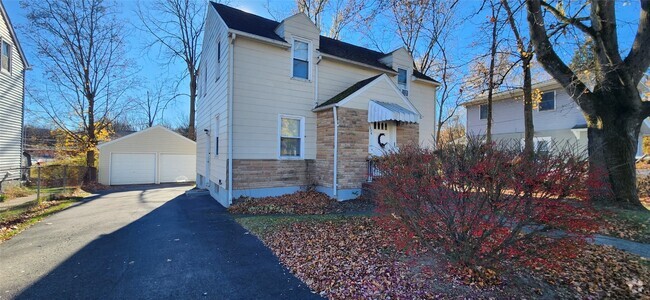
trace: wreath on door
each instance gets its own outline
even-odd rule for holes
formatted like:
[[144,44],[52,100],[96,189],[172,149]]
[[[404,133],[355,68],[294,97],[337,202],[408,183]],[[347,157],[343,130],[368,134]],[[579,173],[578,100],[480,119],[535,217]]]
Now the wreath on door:
[[382,137],[386,135],[383,133],[382,133],[378,135],[378,139],[377,141],[380,147],[383,148],[389,143],[382,143]]

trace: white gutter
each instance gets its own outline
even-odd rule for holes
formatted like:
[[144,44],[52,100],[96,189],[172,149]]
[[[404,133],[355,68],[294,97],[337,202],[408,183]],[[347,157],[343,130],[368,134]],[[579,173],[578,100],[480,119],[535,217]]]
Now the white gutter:
[[333,173],[333,195],[335,199],[337,196],[337,179],[338,157],[338,127],[337,108],[335,105],[333,108],[334,130],[334,150]]
[[283,47],[286,48],[290,48],[291,46],[289,43],[276,40],[256,35],[244,32],[239,30],[234,29],[230,29],[227,31],[235,36],[237,36],[238,35],[270,44]]
[[228,121],[227,125],[228,129],[228,196],[228,204],[232,204],[232,198],[233,178],[232,174],[233,148],[233,102],[234,80],[234,42],[238,34],[231,32],[230,38],[229,49],[229,70],[228,79],[229,77],[228,86],[229,91],[228,94]]

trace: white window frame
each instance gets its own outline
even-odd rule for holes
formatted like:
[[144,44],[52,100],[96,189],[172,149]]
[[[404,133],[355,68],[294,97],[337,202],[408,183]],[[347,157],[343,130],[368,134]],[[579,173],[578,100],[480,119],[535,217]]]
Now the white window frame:
[[208,138],[212,138],[214,140],[212,141],[214,144],[213,149],[211,149],[215,158],[218,158],[220,150],[219,144],[220,134],[220,116],[216,115],[214,119],[214,124],[215,124],[213,132],[213,135]]
[[204,76],[203,81],[203,86],[202,88],[203,96],[206,96],[207,94],[207,74],[208,74],[207,69],[207,64],[204,64],[203,67],[203,72],[202,72]]
[[[278,117],[278,128],[277,137],[278,147],[277,145],[278,155],[279,159],[294,160],[300,160],[304,159],[305,137],[305,116],[300,116],[284,114],[280,114]],[[281,131],[282,127],[282,119],[292,119],[300,121],[300,131],[299,135],[300,139],[300,156],[283,156],[282,153],[282,143],[281,145],[282,135]]]
[[556,99],[557,94],[555,90],[551,91],[543,92],[542,95],[548,93],[553,93],[553,109],[551,109],[541,110],[541,100],[540,102],[537,106],[537,111],[540,112],[544,112],[555,111],[557,107],[557,97]]
[[[291,45],[290,52],[291,50],[290,61],[290,78],[296,80],[301,81],[310,82],[313,77],[312,71],[313,53],[313,48],[311,40],[299,37],[292,37]],[[294,77],[294,70],[293,66],[294,54],[294,46],[296,41],[307,43],[308,47],[308,72],[307,79],[298,77]]]
[[219,39],[217,42],[216,52],[215,69],[215,82],[216,82],[220,79],[221,71],[221,66],[220,68],[221,62],[221,58],[222,54],[221,47],[221,42]]
[[0,38],[0,60],[1,60],[2,44],[6,43],[8,45],[8,49],[9,53],[7,53],[8,59],[8,69],[4,69],[1,65],[1,61],[0,62],[0,72],[4,72],[8,74],[11,74],[13,68],[12,67],[12,58],[13,46],[5,39]]
[[[540,141],[546,141],[549,148],[548,149],[549,154],[552,150],[552,144],[553,138],[549,136],[546,136],[542,137],[533,137],[533,151],[536,152],[538,151],[538,146]],[[525,139],[522,138],[520,143],[522,151],[524,149],[525,145]]]
[[480,105],[479,106],[479,120],[487,120],[488,117],[487,114],[486,112],[486,117],[484,118],[481,117],[481,110],[483,106],[487,107],[487,104],[482,104]]
[[[396,77],[397,85],[400,89],[399,76],[399,71],[400,69],[405,70],[406,74],[405,76],[406,82],[405,91],[406,89],[407,93],[410,93],[410,79],[409,81],[410,76],[409,73],[410,69],[398,65],[397,70],[398,71]],[[401,89],[400,92],[402,92]]]

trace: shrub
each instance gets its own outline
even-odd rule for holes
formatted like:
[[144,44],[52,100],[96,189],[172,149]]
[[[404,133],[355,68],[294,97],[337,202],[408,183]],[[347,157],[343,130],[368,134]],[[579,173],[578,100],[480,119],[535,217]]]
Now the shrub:
[[[378,167],[383,175],[373,183],[379,214],[377,220],[379,225],[399,234],[393,234],[398,246],[413,250],[415,245],[433,250],[441,249],[457,266],[483,271],[505,267],[508,261],[551,265],[553,260],[544,260],[549,256],[574,256],[574,251],[566,251],[568,245],[579,245],[586,235],[597,228],[589,203],[585,200],[588,164],[578,155],[565,151],[557,155],[523,155],[520,150],[496,145],[482,145],[476,141],[471,141],[465,146],[456,145],[436,151],[414,147],[404,147],[398,152],[387,154],[378,161]],[[569,234],[556,234],[551,229],[559,229]],[[570,194],[575,200],[563,199]]]
[[26,187],[18,186],[11,186],[6,189],[4,193],[5,197],[5,199],[13,199],[28,196],[34,193],[32,190]]

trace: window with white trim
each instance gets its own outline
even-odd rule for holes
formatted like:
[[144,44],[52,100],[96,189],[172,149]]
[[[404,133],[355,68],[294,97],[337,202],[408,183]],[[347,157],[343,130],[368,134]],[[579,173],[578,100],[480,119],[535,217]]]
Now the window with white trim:
[[280,118],[279,131],[280,153],[280,157],[289,158],[301,158],[303,155],[304,141],[303,137],[304,127],[304,117],[289,116],[281,115]]
[[550,111],[555,110],[555,91],[550,91],[542,94],[542,98],[538,106],[538,110],[541,111]]
[[214,155],[215,157],[219,155],[219,149],[220,123],[219,116],[216,116],[215,119],[215,127],[213,132],[215,145],[214,151]]
[[406,69],[398,68],[398,74],[397,78],[398,84],[399,89],[401,90],[403,94],[408,95],[408,82],[407,80],[408,76],[408,72]]
[[488,105],[486,104],[484,104],[479,106],[479,118],[482,120],[487,119],[488,115]]
[[294,40],[292,50],[293,66],[293,70],[292,74],[293,78],[309,79],[309,43],[302,41],[298,40]]
[[221,60],[221,43],[219,40],[217,43],[217,48],[215,68],[215,83],[220,78],[221,70],[220,66]]
[[9,72],[11,71],[11,49],[12,49],[11,45],[7,42],[3,40],[1,41],[0,42],[0,70],[3,70]]
[[207,69],[204,65],[202,74],[203,76],[203,85],[202,87],[204,97],[206,95],[207,95]]

